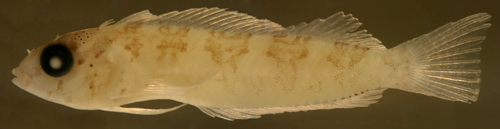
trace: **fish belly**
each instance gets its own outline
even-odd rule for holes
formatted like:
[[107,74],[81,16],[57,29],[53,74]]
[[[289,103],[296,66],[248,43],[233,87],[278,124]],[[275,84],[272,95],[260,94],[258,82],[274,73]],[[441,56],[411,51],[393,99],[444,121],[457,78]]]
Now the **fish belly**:
[[211,63],[217,65],[220,70],[208,79],[201,83],[196,87],[184,93],[178,100],[197,106],[214,107],[261,107],[294,106],[317,104],[332,100],[338,100],[361,94],[371,89],[386,88],[395,85],[408,72],[407,65],[398,62],[405,62],[404,57],[388,50],[372,49],[342,42],[326,42],[317,37],[280,34],[268,35],[234,34],[219,32],[210,32],[206,39],[197,40],[204,49],[200,54],[204,53],[210,55]]

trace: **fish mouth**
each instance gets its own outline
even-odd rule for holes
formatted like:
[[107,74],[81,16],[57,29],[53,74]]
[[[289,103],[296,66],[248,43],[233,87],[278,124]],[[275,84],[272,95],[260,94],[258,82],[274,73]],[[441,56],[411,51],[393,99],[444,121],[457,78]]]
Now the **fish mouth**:
[[14,68],[12,71],[12,74],[16,77],[12,79],[12,81],[15,85],[20,86],[22,86],[21,82],[23,82],[22,79],[23,75],[24,77],[23,70],[21,68],[17,67],[18,68]]

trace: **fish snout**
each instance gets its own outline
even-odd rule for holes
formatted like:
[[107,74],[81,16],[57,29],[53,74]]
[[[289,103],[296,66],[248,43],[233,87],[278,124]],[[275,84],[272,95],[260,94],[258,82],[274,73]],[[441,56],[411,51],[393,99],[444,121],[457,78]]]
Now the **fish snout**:
[[28,76],[26,72],[23,72],[25,71],[21,68],[19,67],[12,69],[12,72],[16,77],[12,79],[12,82],[16,85],[20,87],[24,87],[30,85],[31,79],[29,75]]

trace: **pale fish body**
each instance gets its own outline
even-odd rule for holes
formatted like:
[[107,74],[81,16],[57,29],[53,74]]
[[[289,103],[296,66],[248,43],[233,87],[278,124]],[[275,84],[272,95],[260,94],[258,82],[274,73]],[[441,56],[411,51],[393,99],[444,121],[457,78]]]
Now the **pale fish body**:
[[[121,20],[114,25],[107,21],[99,27],[72,32],[56,38],[45,45],[29,52],[29,54],[13,72],[17,77],[12,81],[21,88],[44,99],[78,109],[111,111],[138,114],[159,114],[174,110],[188,104],[195,106],[208,115],[229,120],[257,118],[265,114],[323,109],[365,107],[381,98],[382,92],[388,88],[393,88],[437,97],[448,100],[465,102],[476,101],[479,90],[480,72],[478,54],[480,50],[479,44],[485,39],[485,33],[490,24],[485,22],[491,18],[488,14],[479,13],[446,25],[430,33],[404,43],[394,48],[388,49],[364,30],[354,31],[362,24],[350,15],[338,13],[324,20],[319,19],[307,24],[303,23],[287,28],[266,20],[259,20],[247,15],[215,8],[198,8],[179,12],[175,11],[158,16],[153,15],[146,11],[139,12]],[[124,108],[120,105],[155,99],[171,99],[185,104],[169,109]]]

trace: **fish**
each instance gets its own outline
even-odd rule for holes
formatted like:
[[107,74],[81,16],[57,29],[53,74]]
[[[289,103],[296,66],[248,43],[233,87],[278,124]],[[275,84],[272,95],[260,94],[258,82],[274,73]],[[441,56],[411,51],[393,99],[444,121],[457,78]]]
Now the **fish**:
[[[20,88],[42,99],[80,110],[96,110],[143,115],[156,115],[173,111],[187,105],[192,105],[209,116],[230,120],[255,119],[267,114],[346,108],[365,107],[378,102],[385,90],[393,89],[440,98],[445,100],[470,103],[477,101],[480,87],[480,45],[485,39],[491,17],[488,13],[478,13],[440,27],[435,30],[388,49],[384,45],[365,30],[357,30],[361,25],[357,18],[340,12],[323,19],[317,19],[308,23],[303,22],[299,24],[285,28],[277,23],[245,14],[218,8],[193,8],[182,11],[175,11],[159,15],[153,15],[147,10],[133,14],[116,22],[112,20],[106,21],[96,28],[83,29],[58,36],[42,46],[32,50],[28,50],[28,54],[12,72],[16,77],[11,81]],[[183,103],[175,107],[158,109],[121,106],[149,100],[171,100]]]

